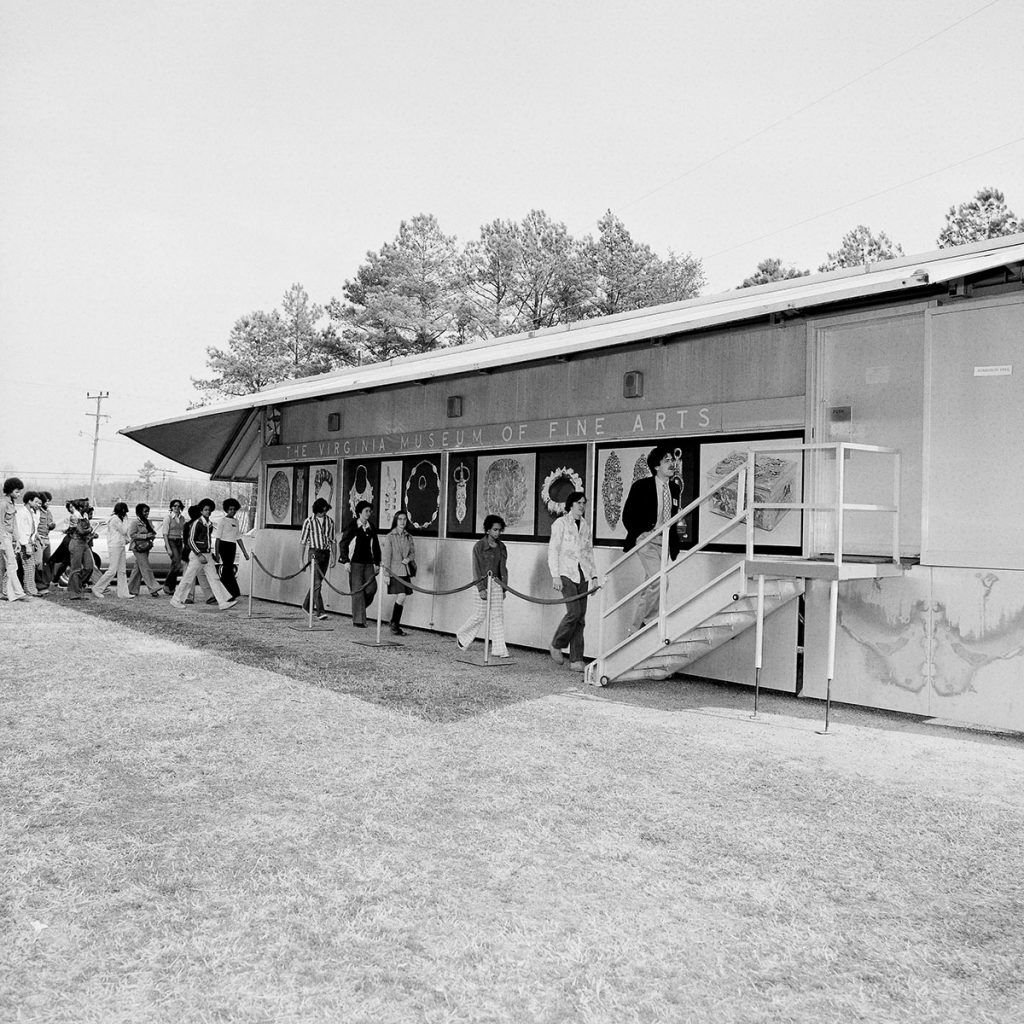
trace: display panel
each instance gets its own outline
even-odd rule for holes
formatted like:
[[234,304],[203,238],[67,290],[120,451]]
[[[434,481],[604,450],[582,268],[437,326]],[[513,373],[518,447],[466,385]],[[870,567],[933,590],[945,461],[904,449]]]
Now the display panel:
[[354,518],[354,510],[359,501],[369,501],[371,505],[371,518],[379,527],[380,497],[380,460],[351,459],[344,462],[341,526],[343,530]]
[[333,508],[336,504],[337,478],[337,467],[335,463],[313,465],[309,467],[309,484],[307,490],[306,516],[312,515],[312,505],[319,498],[325,499]]
[[[433,455],[420,458],[404,459],[402,466],[404,483],[402,493],[403,505],[408,515],[410,531],[422,535],[437,535],[439,529],[441,492],[440,455]],[[382,516],[382,528],[390,528],[390,517],[385,524]]]
[[550,537],[553,522],[565,512],[565,500],[572,491],[585,491],[586,457],[586,446],[575,446],[559,449],[538,449],[537,454],[537,477],[536,534],[542,538]]
[[380,496],[379,529],[388,530],[395,514],[403,505],[403,463],[398,460],[382,460],[380,464]]
[[293,486],[294,466],[278,466],[270,465],[267,470],[267,478],[265,508],[265,524],[269,527],[288,527],[293,525]]
[[[802,434],[788,433],[769,437],[745,435],[700,443],[698,483],[702,494],[710,492],[717,482],[728,475],[746,460],[748,450],[754,449],[754,486],[755,502],[781,503],[801,501],[803,482],[803,455],[799,452],[758,451],[784,446],[788,440],[796,445],[802,443]],[[800,554],[802,541],[802,514],[798,509],[763,509],[755,512],[755,550]],[[703,542],[724,525],[736,512],[738,480],[732,480],[699,509],[698,539]],[[746,523],[741,521],[708,546],[712,550],[740,550],[746,545]]]
[[536,531],[536,452],[503,452],[498,455],[478,456],[478,473],[476,497],[476,532],[482,535],[484,518],[490,514],[500,515],[506,523],[506,536],[533,537]]
[[[680,507],[687,505],[698,493],[696,472],[697,442],[692,438],[675,438],[639,446],[623,446],[611,445],[599,448],[597,452],[597,481],[594,516],[594,535],[596,543],[621,545],[626,537],[626,530],[622,522],[622,511],[633,484],[652,475],[647,462],[648,456],[656,446],[669,446],[675,460],[674,477],[681,485]],[[677,524],[676,528],[682,547],[691,546],[695,535],[696,513],[691,513]]]
[[476,504],[477,455],[458,452],[450,454],[448,464],[446,528],[448,536],[473,536],[476,520],[475,512]]

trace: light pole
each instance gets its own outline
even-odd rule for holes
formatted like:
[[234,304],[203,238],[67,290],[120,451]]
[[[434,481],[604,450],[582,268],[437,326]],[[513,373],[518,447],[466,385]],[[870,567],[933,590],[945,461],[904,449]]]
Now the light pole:
[[85,414],[95,418],[92,460],[89,489],[89,505],[94,507],[94,489],[96,473],[97,452],[98,448],[100,423],[101,419],[109,419],[110,417],[100,412],[101,402],[110,397],[109,392],[100,392],[96,394],[87,393],[87,399],[96,401],[96,412]]

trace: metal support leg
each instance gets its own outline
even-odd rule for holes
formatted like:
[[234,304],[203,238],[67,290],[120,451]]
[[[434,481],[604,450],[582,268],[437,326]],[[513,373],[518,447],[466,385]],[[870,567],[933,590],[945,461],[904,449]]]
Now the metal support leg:
[[765,576],[760,574],[757,578],[757,603],[755,637],[755,682],[753,715],[756,719],[758,711],[760,680],[763,661],[764,621],[764,586]]
[[830,722],[831,694],[831,687],[834,676],[838,610],[838,580],[832,580],[830,586],[829,624],[827,664],[825,720],[822,735],[827,735]]

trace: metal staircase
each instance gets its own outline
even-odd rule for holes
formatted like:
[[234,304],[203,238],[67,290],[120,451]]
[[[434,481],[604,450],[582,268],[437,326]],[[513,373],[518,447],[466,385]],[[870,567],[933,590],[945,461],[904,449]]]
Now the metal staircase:
[[[669,678],[751,628],[756,631],[755,685],[759,685],[765,618],[803,594],[807,578],[828,579],[831,585],[828,681],[833,677],[838,584],[842,580],[899,575],[902,571],[899,554],[900,455],[896,449],[845,443],[822,445],[781,445],[747,450],[745,461],[670,519],[643,543],[661,543],[661,566],[658,572],[613,601],[609,596],[609,580],[623,577],[622,567],[642,564],[635,556],[639,546],[614,561],[601,579],[598,657],[587,667],[587,682],[603,686],[619,681]],[[755,458],[777,453],[796,453],[805,461],[834,453],[836,482],[831,502],[766,501],[767,490],[758,479]],[[834,552],[828,555],[817,553],[796,557],[765,554],[756,550],[755,537],[759,514],[780,509],[827,513],[832,519],[827,535],[834,540]],[[675,603],[669,604],[669,579],[694,564],[692,559],[740,523],[745,525],[746,551],[734,564]],[[848,503],[845,498],[844,463],[847,449],[894,457],[892,503],[878,504]],[[844,512],[884,512],[892,517],[892,549],[884,556],[854,559],[843,558]],[[723,524],[673,561],[668,556],[668,532],[694,510],[713,501],[720,516],[724,506],[734,512]],[[656,580],[660,588],[659,617],[625,636],[620,624],[632,602]],[[612,637],[614,622],[620,621],[619,635]]]

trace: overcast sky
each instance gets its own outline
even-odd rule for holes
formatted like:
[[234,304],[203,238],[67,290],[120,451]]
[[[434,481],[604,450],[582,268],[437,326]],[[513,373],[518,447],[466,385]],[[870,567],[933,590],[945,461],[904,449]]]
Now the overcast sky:
[[886,232],[910,254],[932,250],[947,209],[989,184],[1000,187],[1017,214],[1024,214],[1024,2],[1020,0],[780,0],[758,3],[725,0],[340,2],[336,0],[89,0],[0,0],[0,467],[42,487],[45,473],[89,470],[92,446],[89,392],[108,391],[98,470],[132,473],[148,458],[172,466],[114,431],[182,413],[195,395],[189,377],[204,375],[206,346],[225,346],[233,322],[248,311],[274,308],[292,282],[301,282],[317,303],[338,295],[365,255],[395,236],[400,220],[428,211],[463,242],[492,218],[518,218],[539,207],[581,236],[611,207],[641,242],[703,258],[710,293],[731,289],[767,255],[813,270],[858,222]]

